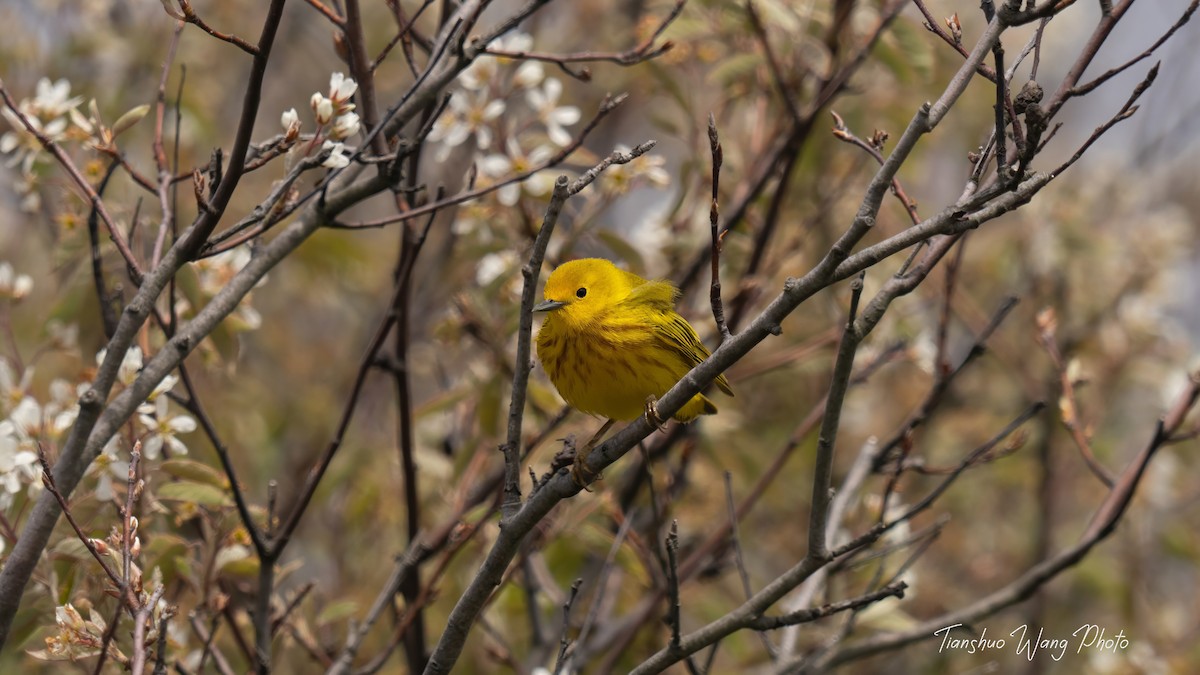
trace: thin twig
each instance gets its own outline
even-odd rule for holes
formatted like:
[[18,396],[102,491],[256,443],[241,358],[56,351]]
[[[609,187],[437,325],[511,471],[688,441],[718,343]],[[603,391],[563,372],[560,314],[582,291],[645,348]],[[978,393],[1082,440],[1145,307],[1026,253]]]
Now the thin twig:
[[198,16],[191,5],[190,0],[178,0],[185,21],[194,25],[216,39],[232,44],[248,54],[258,56],[261,52],[261,44],[257,46],[249,43],[235,35],[222,33],[211,27]]
[[720,256],[723,238],[719,231],[719,186],[720,172],[723,161],[723,150],[719,139],[714,115],[710,112],[708,123],[708,135],[712,160],[712,193],[710,209],[711,247],[711,269],[710,302],[714,318],[722,341],[732,337],[725,319],[721,295],[720,269]]
[[1050,357],[1058,374],[1061,393],[1059,404],[1060,419],[1072,438],[1089,470],[1106,486],[1111,489],[1114,485],[1114,478],[1096,457],[1090,443],[1088,425],[1083,421],[1079,403],[1075,388],[1074,375],[1059,348],[1055,336],[1057,325],[1055,314],[1052,309],[1043,309],[1037,316],[1038,330],[1037,339]]
[[[862,149],[872,156],[881,166],[885,161],[881,151],[884,143],[889,136],[886,132],[877,130],[873,135],[870,142],[865,141],[857,136],[846,126],[842,117],[831,109],[830,113],[834,120],[833,136],[838,139],[856,146]],[[916,203],[909,198],[898,178],[893,177],[891,185],[891,191],[901,203],[914,226],[920,222]]]
[[521,60],[537,60],[556,64],[567,74],[582,81],[590,81],[591,74],[587,67],[578,72],[570,69],[567,64],[585,62],[609,62],[628,67],[660,56],[673,48],[674,44],[668,40],[656,46],[655,42],[666,29],[681,13],[687,0],[676,0],[675,4],[658,26],[643,43],[634,48],[621,52],[580,52],[565,54],[554,54],[545,52],[504,50],[485,47],[479,53]]
[[563,617],[560,640],[560,648],[555,663],[553,671],[553,675],[560,675],[565,664],[568,650],[570,646],[571,642],[569,638],[570,622],[570,615],[572,607],[578,595],[581,586],[583,582],[583,578],[578,578],[572,584],[570,588],[570,593],[563,605]]
[[523,181],[537,173],[561,163],[583,144],[588,135],[599,123],[605,117],[627,99],[627,95],[623,94],[618,96],[606,98],[597,113],[572,142],[546,161],[525,171],[488,186],[466,190],[455,195],[410,210],[404,213],[375,220],[349,224],[331,223],[330,226],[341,229],[365,229],[376,228],[408,220],[450,206],[472,200],[498,190],[507,185]]
[[532,248],[528,262],[522,267],[523,285],[517,339],[517,352],[508,419],[506,442],[499,448],[504,456],[505,476],[503,486],[502,520],[507,520],[520,507],[521,499],[520,476],[520,457],[521,433],[529,375],[532,368],[531,351],[533,315],[532,310],[536,296],[536,291],[546,250],[560,213],[569,195],[568,178],[563,174],[557,179],[539,231]]
[[[746,567],[739,532],[737,514],[733,493],[732,480],[732,474],[725,470],[724,475],[727,511],[729,517],[730,539],[736,566],[743,588],[745,599],[748,600],[754,596],[748,571]],[[768,656],[774,659],[776,651],[769,638],[760,632],[759,637]]]

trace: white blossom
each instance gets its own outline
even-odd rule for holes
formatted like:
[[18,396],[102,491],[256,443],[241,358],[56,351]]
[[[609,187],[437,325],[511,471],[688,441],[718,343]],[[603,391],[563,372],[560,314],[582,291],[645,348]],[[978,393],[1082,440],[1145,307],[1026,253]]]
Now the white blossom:
[[476,268],[476,283],[481,286],[486,286],[511,270],[517,262],[517,258],[515,252],[505,251],[487,254],[481,258]]
[[138,422],[150,432],[143,442],[143,453],[146,458],[152,460],[157,458],[164,445],[177,454],[187,454],[188,450],[185,444],[177,438],[177,434],[190,433],[198,427],[196,421],[186,414],[170,415],[167,396],[161,396],[156,399],[153,415],[142,413],[138,414]]
[[571,141],[571,135],[562,127],[574,124],[579,121],[581,114],[579,108],[572,106],[559,106],[558,103],[562,93],[562,83],[556,78],[547,78],[542,89],[532,88],[526,94],[527,102],[533,109],[546,130],[550,140],[560,146],[567,146]]
[[337,117],[332,127],[329,132],[329,138],[336,140],[345,139],[359,132],[360,124],[360,117],[355,113],[351,112]]
[[298,133],[300,126],[300,121],[299,116],[295,108],[290,108],[281,114],[281,125],[286,133],[290,136],[294,133]]
[[91,466],[91,470],[99,475],[95,492],[95,497],[102,502],[110,501],[115,497],[114,480],[123,481],[127,480],[130,463],[119,456],[117,448],[117,438],[115,435],[104,447]]
[[[665,163],[665,158],[644,154],[627,163],[613,165],[605,174],[603,185],[603,189],[611,194],[623,194],[627,192],[636,184],[640,182],[649,183],[651,187],[664,188],[670,184],[670,176],[663,167]],[[630,147],[619,143],[614,150],[627,155],[630,151]]]
[[336,103],[343,103],[350,99],[357,90],[358,84],[351,78],[345,77],[343,73],[339,72],[334,72],[331,76],[329,97]]
[[333,169],[343,168],[350,164],[349,156],[343,152],[345,152],[343,143],[339,142],[335,143],[330,141],[325,141],[322,146],[322,150],[329,150],[330,154],[322,163],[323,166]]
[[480,56],[458,75],[458,81],[464,88],[474,91],[485,89],[499,79],[499,62],[494,58],[486,56]]
[[319,93],[314,93],[310,100],[310,107],[312,108],[316,122],[320,125],[324,125],[330,122],[334,115],[334,106],[333,101]]
[[[506,144],[507,154],[494,154],[483,158],[480,162],[480,169],[486,176],[503,179],[526,173],[543,164],[554,155],[554,151],[546,145],[540,145],[527,155],[523,152],[515,138],[510,137]],[[522,188],[531,194],[537,196],[544,195],[552,189],[554,178],[549,172],[539,172],[523,180],[505,185],[497,191],[497,200],[505,206],[512,206],[518,201]]]
[[48,78],[43,77],[37,82],[35,98],[32,103],[33,108],[42,118],[48,118],[61,116],[82,103],[83,97],[70,97],[71,85],[69,81],[64,78],[52,83]]
[[460,145],[472,135],[476,135],[477,149],[484,150],[491,146],[492,132],[488,125],[505,111],[506,105],[503,100],[489,98],[487,91],[482,91],[473,96],[463,93],[451,97],[448,108],[435,124],[428,138],[433,142],[443,142],[446,148]]
[[6,359],[0,357],[0,410],[6,413],[22,401],[28,394],[35,368],[27,366],[18,377],[11,365]]
[[0,262],[0,296],[7,297],[14,300],[20,300],[27,296],[33,286],[33,278],[26,274],[16,274],[10,262]]
[[[118,381],[127,386],[131,385],[136,379],[143,366],[143,356],[140,347],[136,346],[132,346],[126,352],[118,369]],[[96,356],[96,361],[97,365],[102,365],[107,355],[107,348],[103,348]]]
[[522,63],[518,68],[513,77],[513,83],[520,88],[528,89],[538,86],[544,79],[544,69],[541,62],[529,60]]

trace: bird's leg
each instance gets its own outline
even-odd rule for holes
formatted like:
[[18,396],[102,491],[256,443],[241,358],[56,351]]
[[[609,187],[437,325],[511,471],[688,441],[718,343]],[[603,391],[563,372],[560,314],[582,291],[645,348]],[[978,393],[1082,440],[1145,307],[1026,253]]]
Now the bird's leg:
[[582,488],[587,489],[588,484],[600,476],[596,473],[591,471],[586,465],[586,459],[591,451],[603,438],[616,421],[615,419],[609,419],[576,454],[571,470],[572,479]]
[[646,398],[645,407],[645,415],[648,421],[656,430],[660,432],[664,430],[665,423],[659,415],[657,408],[657,399],[652,395]]

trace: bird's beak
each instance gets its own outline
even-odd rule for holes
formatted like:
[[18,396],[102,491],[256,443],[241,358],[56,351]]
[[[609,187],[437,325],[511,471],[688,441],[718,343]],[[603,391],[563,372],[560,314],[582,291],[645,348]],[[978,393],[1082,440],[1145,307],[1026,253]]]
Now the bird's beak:
[[532,309],[533,312],[546,312],[556,310],[566,306],[567,303],[560,301],[545,301],[536,305]]

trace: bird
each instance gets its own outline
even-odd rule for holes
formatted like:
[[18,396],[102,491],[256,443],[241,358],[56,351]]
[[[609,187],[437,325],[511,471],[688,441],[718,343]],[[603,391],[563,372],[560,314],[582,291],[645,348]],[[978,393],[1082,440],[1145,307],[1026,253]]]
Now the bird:
[[[557,267],[547,279],[543,293],[544,301],[531,308],[547,315],[537,337],[537,356],[550,379],[567,404],[583,412],[608,420],[576,456],[572,473],[582,486],[591,480],[584,477],[586,456],[616,421],[632,421],[644,413],[652,424],[661,429],[663,422],[657,412],[656,401],[689,371],[711,355],[691,325],[673,308],[680,292],[666,280],[647,280],[600,257],[572,260]],[[697,393],[671,417],[680,422],[688,422],[701,415],[717,414],[717,407],[706,395]],[[725,394],[734,395],[723,373],[713,381]]]

